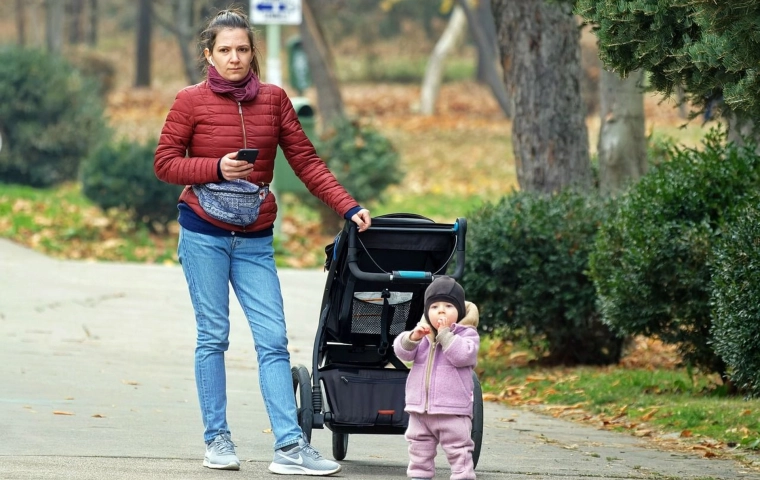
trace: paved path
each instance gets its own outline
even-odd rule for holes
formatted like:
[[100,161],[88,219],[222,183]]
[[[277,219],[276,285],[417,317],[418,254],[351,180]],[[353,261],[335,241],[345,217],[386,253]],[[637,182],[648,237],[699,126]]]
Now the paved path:
[[[252,340],[241,310],[233,303],[231,342],[228,358],[229,420],[243,465],[240,472],[218,472],[202,468],[202,428],[193,379],[194,321],[184,280],[180,267],[55,260],[0,239],[0,479],[186,479],[279,478],[265,470],[272,457],[272,437],[259,393]],[[734,462],[656,451],[638,439],[486,402],[483,448],[477,470],[479,479],[639,479],[643,478],[712,479],[759,479],[760,475]],[[281,270],[293,363],[309,365],[326,273],[316,270]],[[351,435],[340,479],[405,479],[406,446],[402,435]],[[331,431],[314,430],[312,443],[327,456],[331,456]],[[443,456],[439,455],[439,478],[448,478],[450,472]]]

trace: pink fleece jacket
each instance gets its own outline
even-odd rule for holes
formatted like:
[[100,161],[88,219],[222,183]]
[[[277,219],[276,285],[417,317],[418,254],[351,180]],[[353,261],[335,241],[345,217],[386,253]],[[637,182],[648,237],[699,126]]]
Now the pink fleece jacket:
[[[435,337],[432,333],[416,342],[411,340],[409,331],[404,332],[395,338],[393,346],[396,356],[403,361],[414,361],[406,383],[406,411],[412,413],[447,414],[472,416],[473,408],[473,385],[472,372],[476,364],[480,339],[476,328],[479,320],[479,313],[476,306],[470,302],[466,302],[466,313],[464,318],[449,328],[441,329]],[[423,318],[421,323],[430,324]]]

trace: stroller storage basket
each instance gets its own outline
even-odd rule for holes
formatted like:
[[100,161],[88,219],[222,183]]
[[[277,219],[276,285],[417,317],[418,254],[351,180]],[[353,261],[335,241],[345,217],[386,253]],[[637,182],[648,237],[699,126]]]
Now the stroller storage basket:
[[[383,302],[380,292],[355,292],[353,300],[351,334],[363,334],[382,335],[382,320]],[[413,294],[404,292],[390,292],[390,304],[393,309],[389,324],[389,334],[394,337],[403,332],[407,323]]]
[[383,368],[377,369],[359,368],[333,365],[320,371],[325,390],[327,401],[332,417],[331,423],[337,426],[385,426],[405,428],[408,424],[408,414],[404,412],[405,400],[404,392],[408,371]]

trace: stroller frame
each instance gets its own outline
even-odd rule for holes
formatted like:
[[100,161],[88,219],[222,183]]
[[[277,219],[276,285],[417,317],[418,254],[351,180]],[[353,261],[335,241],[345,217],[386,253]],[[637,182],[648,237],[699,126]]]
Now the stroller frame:
[[[466,220],[459,217],[454,224],[441,224],[415,214],[392,214],[373,218],[371,227],[360,235],[354,222],[347,221],[333,244],[326,247],[328,274],[314,346],[311,373],[305,365],[294,365],[291,370],[299,424],[309,442],[314,428],[332,430],[333,457],[340,461],[346,457],[349,434],[405,434],[409,416],[404,410],[404,387],[409,368],[394,355],[392,345],[395,336],[414,327],[422,316],[424,308],[424,290],[436,277],[445,276],[451,260],[455,258],[455,270],[450,276],[459,281],[464,273]],[[476,466],[480,454],[483,429],[483,403],[480,383],[473,372],[474,392],[471,436],[474,442],[473,461]]]

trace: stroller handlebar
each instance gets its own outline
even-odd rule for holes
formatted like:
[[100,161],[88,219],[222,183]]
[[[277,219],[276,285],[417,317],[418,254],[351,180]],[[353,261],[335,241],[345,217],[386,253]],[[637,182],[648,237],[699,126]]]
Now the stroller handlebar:
[[[456,249],[455,253],[456,267],[454,272],[450,276],[457,280],[461,279],[464,273],[465,257],[465,239],[467,227],[466,219],[459,217],[453,225],[446,225],[422,222],[414,219],[394,219],[390,222],[377,222],[373,218],[373,224],[368,230],[396,231],[410,233],[438,233],[456,236]],[[414,283],[424,280],[430,282],[438,277],[446,276],[423,271],[398,270],[388,273],[365,272],[360,269],[357,258],[357,226],[349,221],[348,236],[348,251],[347,262],[352,275],[358,279],[368,281],[391,282],[401,283],[405,282]]]

